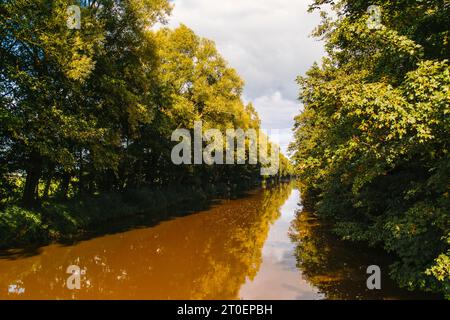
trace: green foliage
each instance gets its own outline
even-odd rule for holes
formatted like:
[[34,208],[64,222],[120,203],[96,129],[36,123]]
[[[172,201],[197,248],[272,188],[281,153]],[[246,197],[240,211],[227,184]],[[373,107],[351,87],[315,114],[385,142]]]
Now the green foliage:
[[[192,129],[195,121],[202,120],[205,128],[217,128],[224,132],[228,128],[259,129],[260,120],[252,104],[244,105],[241,97],[243,81],[218,52],[213,41],[199,37],[184,25],[174,30],[153,28],[157,22],[164,23],[172,7],[169,0],[99,1],[52,1],[4,0],[0,8],[0,168],[0,246],[17,245],[42,240],[70,237],[78,233],[97,228],[106,222],[149,211],[155,215],[165,210],[172,204],[192,209],[213,197],[231,195],[252,187],[261,180],[259,165],[197,166],[174,166],[170,157],[172,148],[171,133],[178,128]],[[72,30],[66,27],[67,7],[74,4],[81,8],[81,28]],[[281,167],[275,181],[291,174],[289,161],[281,155]]]
[[45,231],[45,226],[43,225],[41,215],[38,213],[15,206],[10,206],[0,213],[0,246],[20,242],[18,244],[40,242],[46,240],[47,233]]
[[[196,166],[175,166],[169,157],[172,148],[171,133],[181,127],[192,129],[195,121],[202,120],[207,128],[217,128],[225,132],[226,128],[259,129],[259,119],[251,104],[245,106],[241,98],[243,81],[219,54],[212,41],[198,37],[193,31],[183,25],[174,30],[152,28],[156,22],[164,23],[172,8],[168,0],[104,1],[49,1],[8,0],[2,2],[0,14],[0,106],[0,206],[18,202],[19,192],[22,199],[19,203],[29,208],[38,208],[43,202],[53,198],[65,199],[69,197],[123,192],[145,188],[157,188],[175,184],[194,185],[201,190],[204,185],[218,185],[223,183],[230,189],[234,184],[249,186],[259,180],[259,165],[251,165],[222,167]],[[72,30],[66,27],[66,8],[74,3],[81,7],[81,30]],[[288,160],[282,156],[282,166],[278,179],[290,174]],[[18,176],[24,179],[23,187],[11,186],[11,176]]]
[[[450,73],[448,44],[450,7],[448,1],[376,1],[383,11],[383,27],[379,30],[369,30],[366,25],[366,3],[359,1],[342,1],[336,8],[338,18],[334,20],[327,18],[315,33],[326,38],[328,55],[320,66],[314,65],[305,76],[298,79],[301,89],[300,97],[305,109],[296,119],[295,141],[291,146],[297,172],[302,180],[304,196],[309,204],[313,204],[319,214],[334,221],[335,231],[344,239],[355,241],[366,241],[373,245],[380,245],[398,257],[398,262],[391,266],[391,275],[401,285],[410,289],[417,288],[449,294],[448,277],[448,256],[449,244],[446,239],[450,229],[450,206],[449,195],[450,157],[449,153]],[[426,29],[422,28],[425,20],[431,26]],[[317,7],[325,1],[316,1]]]

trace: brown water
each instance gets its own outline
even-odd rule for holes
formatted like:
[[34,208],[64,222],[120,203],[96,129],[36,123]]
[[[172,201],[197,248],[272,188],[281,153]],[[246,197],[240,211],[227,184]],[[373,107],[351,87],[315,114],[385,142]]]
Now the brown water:
[[[383,276],[382,290],[370,291],[366,288],[366,267],[371,264],[383,266],[384,260],[366,250],[358,250],[341,243],[329,235],[320,223],[299,209],[300,194],[291,185],[286,184],[269,189],[256,191],[241,199],[220,202],[207,210],[182,217],[171,219],[149,227],[136,228],[128,231],[100,236],[70,245],[54,244],[31,252],[9,253],[0,257],[0,299],[321,299],[328,298],[335,299],[410,298],[410,294],[399,290]],[[81,289],[67,289],[67,268],[71,265],[78,265],[82,271],[80,277]]]

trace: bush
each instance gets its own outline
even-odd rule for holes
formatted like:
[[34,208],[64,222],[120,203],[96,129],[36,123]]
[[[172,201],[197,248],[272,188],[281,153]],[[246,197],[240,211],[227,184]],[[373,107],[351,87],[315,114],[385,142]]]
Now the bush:
[[0,213],[0,247],[3,247],[7,245],[14,245],[31,244],[37,242],[39,243],[48,239],[48,226],[42,223],[41,215],[37,212],[24,209],[17,206],[10,206]]

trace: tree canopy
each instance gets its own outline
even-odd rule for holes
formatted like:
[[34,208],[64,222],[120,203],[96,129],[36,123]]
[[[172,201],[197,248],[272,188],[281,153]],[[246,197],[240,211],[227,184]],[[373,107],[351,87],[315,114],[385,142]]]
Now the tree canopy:
[[[213,41],[198,36],[184,24],[174,30],[167,28],[154,28],[157,22],[164,23],[171,11],[169,0],[146,0],[124,1],[111,0],[69,1],[61,0],[51,1],[1,0],[0,21],[0,67],[1,71],[0,92],[0,205],[19,202],[28,207],[35,207],[51,196],[63,198],[113,191],[119,192],[144,187],[159,188],[169,185],[188,185],[201,187],[210,184],[239,185],[247,187],[259,179],[259,165],[211,166],[175,166],[170,158],[172,131],[178,128],[192,129],[195,121],[201,120],[207,128],[217,128],[224,131],[228,128],[259,129],[260,121],[252,104],[244,105],[242,98],[243,81],[218,52]],[[81,29],[67,28],[67,6],[77,4],[81,9]],[[282,156],[282,167],[279,176],[287,174],[288,160]]]
[[[381,9],[381,26],[377,29],[368,28],[367,1],[352,0],[338,1],[316,0],[310,9],[322,11],[323,22],[315,31],[315,36],[322,37],[326,42],[327,55],[320,65],[314,65],[304,77],[299,77],[300,97],[305,109],[295,119],[295,140],[290,147],[297,171],[303,184],[302,190],[305,203],[317,210],[318,214],[334,221],[335,231],[345,240],[364,241],[381,246],[398,257],[398,262],[391,266],[391,275],[401,285],[410,289],[418,288],[450,294],[450,211],[449,190],[450,162],[449,150],[450,124],[449,120],[450,106],[450,1],[444,0],[412,1],[371,1]],[[328,15],[324,5],[331,5],[335,14]]]

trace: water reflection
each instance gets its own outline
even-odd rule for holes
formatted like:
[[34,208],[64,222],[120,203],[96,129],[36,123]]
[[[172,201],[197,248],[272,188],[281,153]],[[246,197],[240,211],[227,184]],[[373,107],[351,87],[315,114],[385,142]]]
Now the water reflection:
[[[386,257],[378,252],[339,241],[330,234],[326,225],[307,212],[299,211],[300,193],[289,184],[285,184],[254,192],[244,198],[219,203],[207,210],[186,216],[162,222],[157,225],[102,236],[70,245],[53,245],[44,247],[30,256],[0,256],[0,299],[246,299],[372,299],[425,298],[398,289],[388,278]],[[366,267],[373,264],[379,265],[383,270],[382,290],[369,291],[366,287]],[[69,290],[65,284],[69,276],[66,271],[70,265],[80,266],[81,290]]]
[[295,254],[296,243],[292,242],[289,236],[288,231],[298,209],[298,203],[300,195],[298,190],[293,190],[291,194],[280,210],[280,217],[271,227],[267,238],[262,249],[262,263],[258,273],[254,279],[248,279],[245,284],[241,287],[240,297],[244,299],[268,299],[273,300],[284,299],[288,300],[297,299],[320,299],[325,296],[306,279],[302,275],[297,268],[297,262]]
[[[280,215],[279,209],[289,196],[291,189],[291,185],[281,185],[276,187],[253,193],[246,198],[223,202],[205,211],[163,222],[156,226],[100,237],[69,246],[53,245],[42,248],[37,255],[15,259],[0,258],[0,299],[8,299],[130,299],[238,299],[240,287],[247,281],[254,279],[260,267],[262,259],[262,248],[271,225]],[[69,275],[65,271],[69,265],[76,265],[86,272],[82,277],[82,286],[80,290],[69,290],[66,286],[66,281]],[[14,285],[22,290],[12,290]]]
[[[306,279],[323,294],[325,299],[427,299],[431,296],[419,293],[412,293],[408,291],[399,289],[389,278],[388,272],[391,261],[384,252],[368,248],[363,245],[356,243],[355,244],[341,241],[331,234],[330,229],[324,222],[317,219],[313,214],[300,210],[292,222],[290,233],[292,241],[296,244],[295,253],[297,261],[297,268],[301,270],[302,276]],[[367,277],[366,270],[369,265],[377,265],[381,267],[382,273],[382,290],[368,290],[366,284]]]

